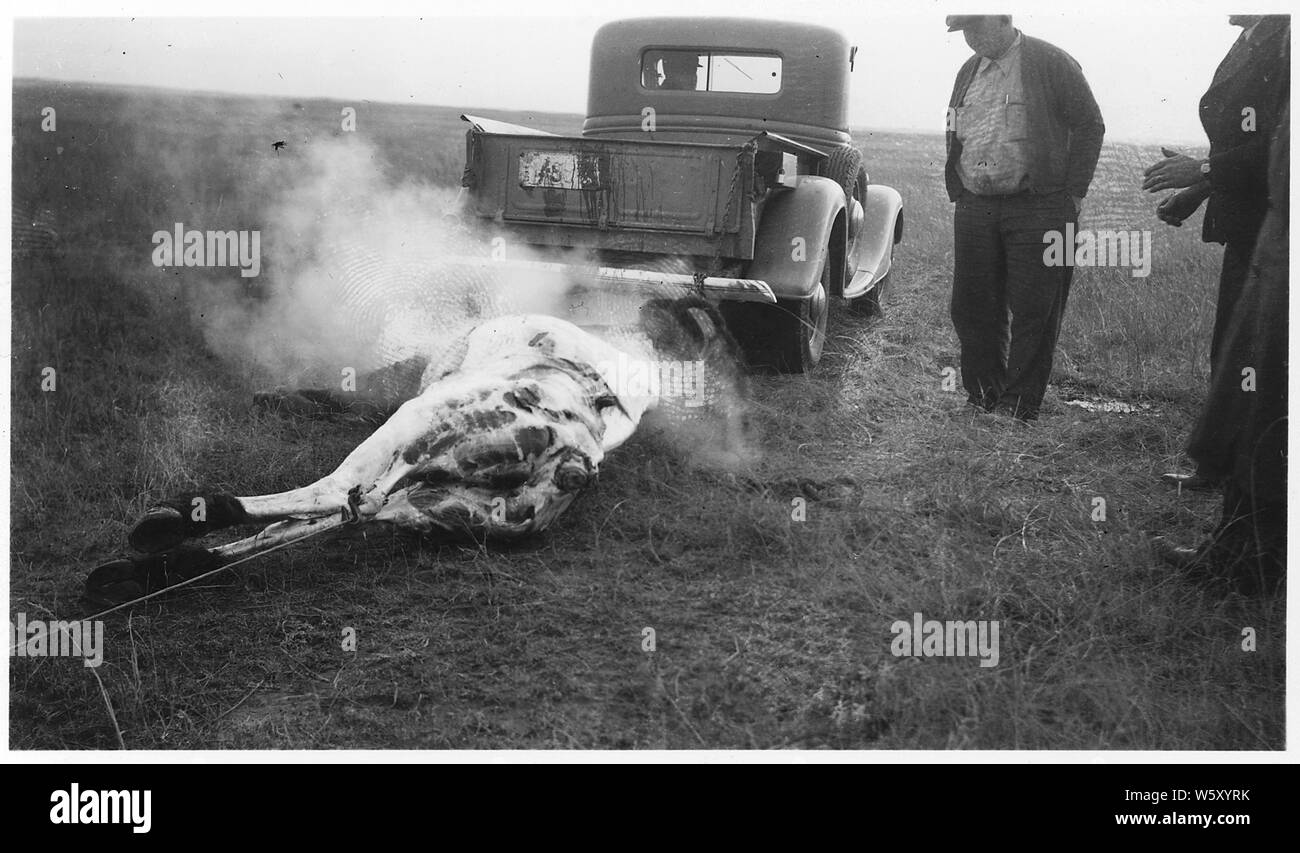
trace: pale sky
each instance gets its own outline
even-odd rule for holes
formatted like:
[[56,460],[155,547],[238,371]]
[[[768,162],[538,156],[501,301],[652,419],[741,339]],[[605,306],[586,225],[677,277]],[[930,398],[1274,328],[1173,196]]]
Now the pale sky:
[[[120,18],[31,17],[14,20],[13,76],[302,97],[436,104],[480,110],[525,109],[584,113],[592,33],[605,21],[656,14],[720,14],[818,22],[839,28],[859,50],[851,87],[850,123],[857,128],[940,130],[953,76],[970,52],[960,33],[947,33],[942,18],[951,12],[1009,12],[1023,32],[1046,39],[1072,54],[1081,64],[1103,111],[1109,140],[1203,142],[1196,106],[1217,65],[1240,30],[1227,24],[1228,6],[1221,2],[1134,0],[1054,7],[1013,2],[996,9],[918,0],[764,2],[761,6],[729,0],[615,0],[588,7],[600,16],[573,14],[579,4],[490,0],[459,4],[372,2],[312,3],[313,15],[365,12],[376,17],[259,17],[294,14],[303,4],[224,2],[225,18],[177,18],[175,4],[126,4],[108,8],[72,7],[83,16],[111,10]],[[48,7],[20,8],[17,15],[47,15]],[[571,14],[544,15],[549,6]]]

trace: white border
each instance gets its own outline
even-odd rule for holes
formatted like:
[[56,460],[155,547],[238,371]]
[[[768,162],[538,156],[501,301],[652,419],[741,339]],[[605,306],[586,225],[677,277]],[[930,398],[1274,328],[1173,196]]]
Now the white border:
[[[1279,764],[1296,762],[1297,707],[1291,699],[1296,670],[1297,637],[1293,601],[1288,601],[1286,750],[1274,752],[1046,751],[739,751],[735,750],[627,751],[401,751],[397,750],[283,751],[22,751],[9,751],[8,655],[0,666],[4,679],[4,701],[0,703],[0,725],[6,740],[3,762],[19,764],[345,764],[486,763],[622,763],[645,764],[691,762],[714,764],[809,763],[1061,764]],[[373,0],[363,5],[342,0],[319,0],[311,5],[312,16],[297,15],[303,5],[263,1],[229,0],[221,5],[222,17],[429,17],[537,16],[538,5],[520,0],[480,0],[471,7],[409,0]],[[80,1],[37,4],[22,0],[11,7],[17,17],[215,17],[210,7],[195,10],[195,15],[177,15],[176,4],[156,0],[108,5]],[[1222,0],[1089,0],[1085,9],[1061,3],[1061,13],[1114,18],[1118,27],[1134,10],[1176,17],[1194,14],[1229,14],[1243,5]],[[860,5],[863,16],[934,16],[938,32],[944,15],[963,12],[1044,13],[1043,4],[1003,3],[991,11],[988,3],[876,0]],[[4,526],[0,538],[7,573],[0,600],[8,614],[10,431],[10,375],[6,369],[2,387],[3,474]],[[656,0],[654,14],[752,14],[753,6],[733,0]],[[768,4],[765,16],[787,15],[793,18],[842,16],[851,10],[832,0],[787,0]],[[575,9],[574,13],[632,17],[650,14],[644,2],[609,0],[604,4]],[[13,16],[4,19],[0,58],[12,83]],[[5,205],[10,204],[12,152],[6,145],[2,183]],[[1292,13],[1293,5],[1273,2],[1244,4],[1253,12]],[[1297,543],[1296,489],[1290,488],[1289,541]],[[12,98],[5,96],[0,111],[4,127],[11,127]],[[1300,369],[1292,367],[1290,392],[1293,402],[1300,387]],[[11,293],[11,267],[5,262],[2,275],[6,294]],[[8,366],[12,336],[6,334],[0,349]],[[1294,352],[1297,310],[1293,299],[1290,348]],[[6,230],[0,245],[8,259],[10,235]],[[1288,452],[1293,455],[1299,441],[1293,428]],[[4,316],[11,330],[10,300],[5,299]],[[1292,175],[1292,200],[1299,179]],[[1292,279],[1298,262],[1292,258]],[[1292,225],[1292,245],[1298,227]]]

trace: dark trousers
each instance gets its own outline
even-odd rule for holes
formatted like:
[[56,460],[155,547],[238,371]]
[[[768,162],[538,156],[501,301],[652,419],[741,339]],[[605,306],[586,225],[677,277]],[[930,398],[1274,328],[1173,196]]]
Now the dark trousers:
[[[1253,343],[1249,335],[1239,336],[1235,342],[1231,360],[1227,356],[1228,333],[1235,310],[1240,302],[1250,268],[1252,249],[1230,243],[1225,245],[1220,277],[1210,354],[1211,372],[1210,399],[1203,409],[1193,434],[1189,451],[1197,461],[1197,474],[1212,480],[1220,480],[1226,475],[1224,469],[1231,466],[1232,443],[1243,419],[1236,407],[1213,406],[1216,389],[1227,388],[1231,400],[1239,387],[1241,366],[1259,367],[1250,355]],[[1232,375],[1219,378],[1218,373],[1227,369]]]
[[1284,494],[1277,500],[1270,500],[1276,496],[1252,495],[1251,489],[1230,478],[1225,485],[1224,501],[1221,520],[1202,559],[1207,569],[1237,591],[1247,594],[1274,592],[1286,572],[1286,503]]
[[1038,195],[1029,192],[1010,196],[980,196],[967,192],[957,200],[955,215],[954,279],[951,315],[961,346],[961,380],[971,402],[988,409],[1004,406],[1029,419],[1036,416],[1047,386],[1074,267],[1046,265],[1044,234],[1053,230],[1064,236],[1067,223],[1077,221],[1073,203],[1066,193]]
[[1228,243],[1225,247],[1220,277],[1210,354],[1211,370],[1212,377],[1218,368],[1225,338],[1235,308],[1239,301],[1249,271],[1253,246]]

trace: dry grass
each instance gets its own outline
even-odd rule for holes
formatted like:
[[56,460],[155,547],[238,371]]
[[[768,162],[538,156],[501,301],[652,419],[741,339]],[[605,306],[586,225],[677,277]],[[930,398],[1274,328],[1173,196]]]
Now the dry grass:
[[[825,363],[812,378],[756,378],[752,419],[758,456],[742,476],[696,469],[674,441],[648,432],[609,459],[599,482],[548,535],[511,549],[440,545],[383,532],[283,551],[236,570],[234,578],[109,617],[101,677],[128,748],[751,748],[1279,749],[1283,744],[1284,602],[1213,599],[1173,576],[1150,557],[1148,531],[1194,542],[1216,515],[1214,499],[1162,492],[1153,477],[1176,462],[1201,396],[1217,257],[1193,232],[1159,233],[1132,171],[1152,152],[1111,146],[1084,225],[1152,229],[1159,242],[1152,276],[1135,280],[1122,271],[1078,271],[1062,344],[1061,375],[1043,420],[1033,430],[963,412],[940,378],[957,354],[946,307],[951,267],[951,210],[941,190],[941,139],[861,133],[873,179],[901,189],[909,224],[882,321],[835,317]],[[198,485],[256,494],[299,485],[328,470],[365,434],[364,426],[261,418],[250,410],[249,395],[264,380],[210,358],[189,315],[184,278],[170,295],[138,284],[130,271],[149,233],[189,202],[257,210],[244,180],[279,181],[239,146],[253,124],[295,140],[338,114],[337,105],[229,101],[207,115],[203,98],[137,97],[19,88],[15,108],[59,97],[68,132],[90,140],[101,125],[112,145],[68,151],[56,178],[80,195],[59,197],[42,158],[51,142],[26,125],[16,127],[15,186],[57,201],[67,237],[59,256],[15,261],[11,600],[14,612],[75,617],[85,571],[123,548],[128,523],[149,501]],[[18,748],[114,748],[117,740],[97,684],[76,660],[11,659],[11,746]],[[463,152],[453,112],[369,105],[368,118],[394,172],[454,184]],[[889,625],[918,611],[928,618],[1001,620],[1001,664],[981,669],[974,660],[893,658]],[[142,151],[181,152],[202,137],[188,200],[170,192]],[[1064,405],[1060,389],[1154,404],[1144,415],[1096,415]],[[38,391],[43,365],[59,367],[59,391]],[[1259,652],[1240,651],[1241,627],[1258,630]],[[642,652],[642,628],[655,628],[657,651]],[[1092,521],[1093,497],[1106,498],[1107,521]],[[792,499],[807,500],[806,522],[791,520]],[[345,627],[356,629],[357,652],[340,649]]]

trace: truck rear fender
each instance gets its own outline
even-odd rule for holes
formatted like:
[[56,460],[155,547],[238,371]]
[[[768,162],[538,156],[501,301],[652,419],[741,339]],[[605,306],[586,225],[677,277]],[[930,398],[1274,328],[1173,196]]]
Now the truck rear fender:
[[843,279],[845,212],[846,207],[844,190],[837,182],[819,176],[800,176],[796,188],[776,193],[764,206],[755,239],[754,257],[747,272],[747,277],[766,281],[776,296],[782,299],[799,299],[812,295],[818,282],[822,259],[830,252],[831,282]]
[[862,249],[859,255],[859,269],[873,272],[872,281],[882,280],[888,273],[892,255],[891,246],[902,241],[903,231],[902,198],[896,190],[888,186],[872,184],[868,187],[864,215],[864,229],[861,237]]

